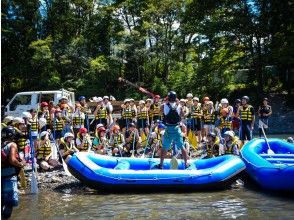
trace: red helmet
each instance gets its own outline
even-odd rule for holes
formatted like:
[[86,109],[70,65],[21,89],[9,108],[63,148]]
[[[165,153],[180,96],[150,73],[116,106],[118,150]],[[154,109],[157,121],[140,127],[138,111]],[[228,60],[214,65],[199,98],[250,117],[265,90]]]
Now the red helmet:
[[48,105],[48,103],[46,102],[42,102],[41,105],[41,107],[47,107]]
[[80,128],[79,133],[83,134],[81,133],[87,133],[87,129],[85,128]]
[[154,98],[160,99],[160,95],[155,95]]
[[210,101],[209,97],[204,97],[203,100],[203,102],[208,101]]
[[115,130],[120,130],[120,126],[118,125],[114,125],[112,128],[113,132]]

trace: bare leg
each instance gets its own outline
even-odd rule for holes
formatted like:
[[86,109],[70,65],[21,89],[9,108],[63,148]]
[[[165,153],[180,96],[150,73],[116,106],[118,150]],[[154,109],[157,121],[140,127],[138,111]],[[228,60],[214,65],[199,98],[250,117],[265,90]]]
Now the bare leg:
[[167,151],[162,148],[161,150],[160,161],[160,167],[164,166],[163,165],[163,162],[165,158]]
[[182,153],[185,164],[187,167],[187,153],[185,149],[186,148],[182,148]]

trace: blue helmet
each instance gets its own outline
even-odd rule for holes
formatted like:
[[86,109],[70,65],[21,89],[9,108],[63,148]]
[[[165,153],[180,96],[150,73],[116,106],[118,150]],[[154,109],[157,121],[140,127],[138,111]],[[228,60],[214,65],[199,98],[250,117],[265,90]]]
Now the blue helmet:
[[86,99],[85,96],[80,96],[79,99],[80,102],[81,100]]
[[158,129],[165,129],[165,125],[162,123],[161,122],[158,126]]

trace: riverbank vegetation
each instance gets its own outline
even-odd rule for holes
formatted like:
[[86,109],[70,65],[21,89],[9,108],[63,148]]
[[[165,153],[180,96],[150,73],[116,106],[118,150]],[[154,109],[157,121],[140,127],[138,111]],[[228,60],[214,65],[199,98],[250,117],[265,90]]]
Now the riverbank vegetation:
[[102,94],[111,94],[120,99],[130,95],[135,98],[142,96],[133,89],[119,83],[116,79],[121,76],[154,92],[162,95],[172,88],[182,96],[190,92],[197,95],[219,97],[237,97],[240,93],[252,95],[256,98],[270,92],[291,94],[293,85],[294,34],[294,6],[291,1],[265,0],[178,0],[144,0],[92,1],[70,0],[30,0],[26,1],[14,0],[3,0],[1,4],[2,8],[2,102],[18,91],[68,88],[72,90],[78,95],[92,96]]

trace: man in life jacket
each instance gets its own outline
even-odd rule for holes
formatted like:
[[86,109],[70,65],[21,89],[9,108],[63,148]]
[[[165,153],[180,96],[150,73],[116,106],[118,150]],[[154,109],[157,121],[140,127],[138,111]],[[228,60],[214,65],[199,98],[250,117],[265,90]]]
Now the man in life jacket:
[[191,128],[192,132],[196,134],[197,137],[198,135],[198,144],[201,140],[201,119],[203,115],[203,111],[202,110],[200,102],[199,104],[199,99],[198,97],[194,97],[193,100],[193,106],[191,108]]
[[126,141],[125,146],[125,154],[126,156],[130,156],[132,154],[137,154],[137,151],[140,147],[140,138],[138,130],[136,127],[137,126],[133,123],[131,123],[128,125],[129,129],[126,133],[125,138]]
[[219,156],[219,146],[220,142],[217,136],[214,132],[210,132],[207,137],[207,141],[206,148],[207,156],[204,158],[210,158]]
[[213,131],[214,131],[215,125],[215,111],[213,106],[213,102],[211,101],[207,101],[204,105],[202,110],[203,112],[203,120],[204,124],[203,127],[205,130],[204,136],[207,138],[209,133]]
[[156,167],[160,169],[164,168],[163,167],[164,158],[165,158],[167,152],[170,148],[172,142],[174,142],[176,147],[182,151],[183,158],[185,163],[185,167],[188,167],[187,160],[187,153],[184,147],[183,138],[181,130],[179,126],[180,120],[181,122],[181,117],[184,113],[182,112],[180,107],[176,105],[176,99],[177,97],[176,92],[172,91],[171,90],[168,94],[168,102],[162,106],[161,110],[164,116],[165,120],[165,124],[166,128],[164,133],[162,147],[161,152],[160,163]]
[[135,111],[130,105],[130,99],[125,99],[124,102],[125,103],[121,106],[122,108],[121,114],[122,116],[120,120],[120,126],[121,124],[123,134],[125,134],[126,130],[128,130],[128,126],[133,120],[136,116],[136,112]]
[[1,129],[5,128],[4,127],[12,125],[12,122],[14,118],[13,116],[6,116],[3,120],[1,124]]
[[55,140],[60,144],[60,140],[63,136],[63,132],[65,124],[65,121],[63,117],[62,116],[62,112],[60,108],[56,108],[54,112],[53,127],[53,132]]
[[48,104],[47,102],[42,102],[40,106],[41,107],[40,112],[41,113],[38,113],[40,117],[38,118],[44,118],[46,120],[46,124],[44,126],[40,127],[41,132],[44,131],[48,131],[46,130],[51,128],[52,121],[51,119],[51,115],[49,111]]
[[248,104],[249,100],[249,97],[247,96],[243,96],[241,100],[241,105],[238,110],[237,115],[237,117],[241,120],[240,123],[241,123],[240,130],[240,138],[244,145],[245,140],[249,140],[248,141],[252,139],[252,134],[254,127],[255,120],[254,107]]
[[15,141],[17,137],[17,131],[11,125],[1,129],[1,217],[6,219],[10,217],[13,211],[13,207],[18,206],[19,199],[18,195],[17,182],[17,176],[20,170],[20,169],[24,167],[24,163],[20,159],[18,153],[17,145]]
[[75,137],[76,137],[77,133],[78,133],[79,129],[85,127],[84,125],[85,121],[85,114],[82,110],[82,107],[80,103],[76,103],[75,106],[75,111],[72,115],[72,119],[73,129]]
[[145,102],[144,100],[140,100],[139,102],[139,106],[137,108],[137,128],[139,129],[141,137],[143,137],[142,136],[143,131],[146,137],[149,133],[149,112],[145,104]]
[[270,105],[268,105],[268,98],[264,98],[261,105],[260,105],[258,110],[259,122],[259,137],[263,136],[262,135],[262,127],[264,130],[265,134],[267,134],[268,128],[268,120],[269,118],[272,114],[272,109]]
[[157,127],[157,130],[152,132],[151,135],[151,137],[149,143],[151,150],[152,151],[148,152],[152,154],[149,156],[154,157],[152,156],[158,157],[156,156],[160,157],[162,145],[162,137],[163,137],[166,126],[162,123],[159,123]]
[[29,137],[26,125],[24,119],[19,117],[15,117],[13,120],[13,125],[16,130],[18,134],[16,140],[17,145],[18,149],[18,152],[21,159],[24,160],[25,158],[25,149],[28,144],[28,141]]
[[232,130],[232,120],[230,116],[229,117],[229,112],[228,108],[222,108],[221,111],[221,115],[219,119],[219,126],[218,126],[221,132],[222,138],[223,136],[226,131]]
[[159,99],[160,101],[160,97],[159,95],[155,95],[153,101],[153,102],[150,107],[150,121],[151,123],[157,120],[161,120],[160,108],[160,104]]
[[106,124],[107,126],[107,121],[108,115],[106,107],[103,104],[103,99],[100,97],[97,98],[97,103],[96,110],[95,108],[93,115],[94,113],[95,121],[95,126],[97,126],[97,124],[103,124],[105,128]]

